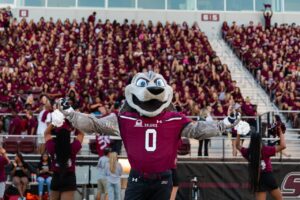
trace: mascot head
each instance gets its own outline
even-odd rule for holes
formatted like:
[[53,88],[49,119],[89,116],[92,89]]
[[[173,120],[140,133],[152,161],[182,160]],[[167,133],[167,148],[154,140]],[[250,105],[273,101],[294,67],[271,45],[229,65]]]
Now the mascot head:
[[134,109],[142,115],[149,117],[153,117],[159,115],[163,110],[169,106],[172,100],[173,96],[173,91],[171,87],[167,83],[163,76],[152,71],[144,73],[137,73],[133,78],[131,82],[125,89],[125,94],[126,100],[130,107]]

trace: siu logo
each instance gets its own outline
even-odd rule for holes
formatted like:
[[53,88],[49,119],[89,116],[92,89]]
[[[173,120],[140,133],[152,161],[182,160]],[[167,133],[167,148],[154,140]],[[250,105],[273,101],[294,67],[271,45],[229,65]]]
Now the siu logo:
[[291,172],[287,174],[282,182],[281,187],[282,194],[285,199],[291,199],[300,198],[300,172]]
[[142,120],[136,120],[136,122],[134,126],[135,127],[143,127],[143,123]]

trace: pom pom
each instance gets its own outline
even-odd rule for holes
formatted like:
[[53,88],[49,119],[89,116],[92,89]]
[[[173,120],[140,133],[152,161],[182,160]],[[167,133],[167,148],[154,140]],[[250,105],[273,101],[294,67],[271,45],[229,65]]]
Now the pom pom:
[[250,130],[250,126],[247,122],[243,121],[241,121],[233,128],[236,130],[239,135],[246,135],[250,132],[251,128]]

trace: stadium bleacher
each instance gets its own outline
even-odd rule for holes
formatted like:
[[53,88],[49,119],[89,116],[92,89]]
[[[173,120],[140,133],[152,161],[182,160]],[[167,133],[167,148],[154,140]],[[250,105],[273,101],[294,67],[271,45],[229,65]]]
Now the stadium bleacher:
[[12,106],[18,113],[30,110],[34,112],[38,112],[42,104],[39,100],[42,95],[46,95],[53,100],[60,97],[69,96],[71,104],[82,112],[99,114],[103,114],[114,109],[115,102],[121,103],[124,98],[124,87],[133,75],[138,71],[152,70],[163,74],[172,86],[175,92],[174,104],[183,108],[183,112],[189,115],[200,115],[200,110],[209,105],[212,106],[215,116],[226,116],[228,107],[235,103],[244,104],[244,100],[234,82],[231,78],[231,74],[227,66],[222,64],[211,47],[207,38],[198,25],[194,23],[190,28],[185,22],[181,25],[174,23],[166,22],[164,26],[160,21],[155,25],[150,21],[137,23],[133,20],[130,24],[126,20],[122,23],[108,20],[104,22],[100,20],[94,24],[84,21],[68,20],[46,20],[42,18],[37,22],[23,20],[11,23],[8,36],[0,51],[0,59],[2,66],[2,72],[0,82],[1,112],[12,112]]
[[[232,48],[237,55],[244,63],[248,69],[267,92],[274,103],[278,105],[279,109],[286,110],[300,110],[300,89],[299,74],[300,68],[299,61],[299,47],[300,27],[298,26],[285,24],[272,27],[271,30],[265,30],[261,24],[255,25],[251,22],[247,25],[240,26],[234,25],[230,26],[225,22],[222,28],[222,34],[224,38]],[[287,116],[288,120],[291,120],[293,127],[299,128],[297,123],[298,119],[298,113],[289,113]]]

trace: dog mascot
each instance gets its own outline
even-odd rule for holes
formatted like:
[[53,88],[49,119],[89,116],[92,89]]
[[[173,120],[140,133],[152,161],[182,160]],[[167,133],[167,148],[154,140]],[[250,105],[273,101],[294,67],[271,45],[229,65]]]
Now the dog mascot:
[[133,78],[130,84],[126,86],[125,91],[126,101],[118,113],[112,113],[105,117],[99,119],[94,116],[76,112],[69,106],[66,99],[61,99],[59,103],[59,109],[73,125],[75,127],[86,133],[93,133],[98,132],[110,135],[116,135],[122,138],[128,157],[131,168],[128,180],[128,184],[125,194],[125,200],[158,200],[169,200],[172,187],[172,178],[171,169],[174,165],[174,161],[176,157],[178,143],[181,137],[194,138],[200,140],[215,136],[221,135],[226,129],[234,126],[239,122],[240,114],[234,114],[222,121],[209,122],[201,121],[194,122],[182,114],[175,111],[172,104],[173,93],[172,89],[161,75],[151,71],[144,73],[137,73]]

